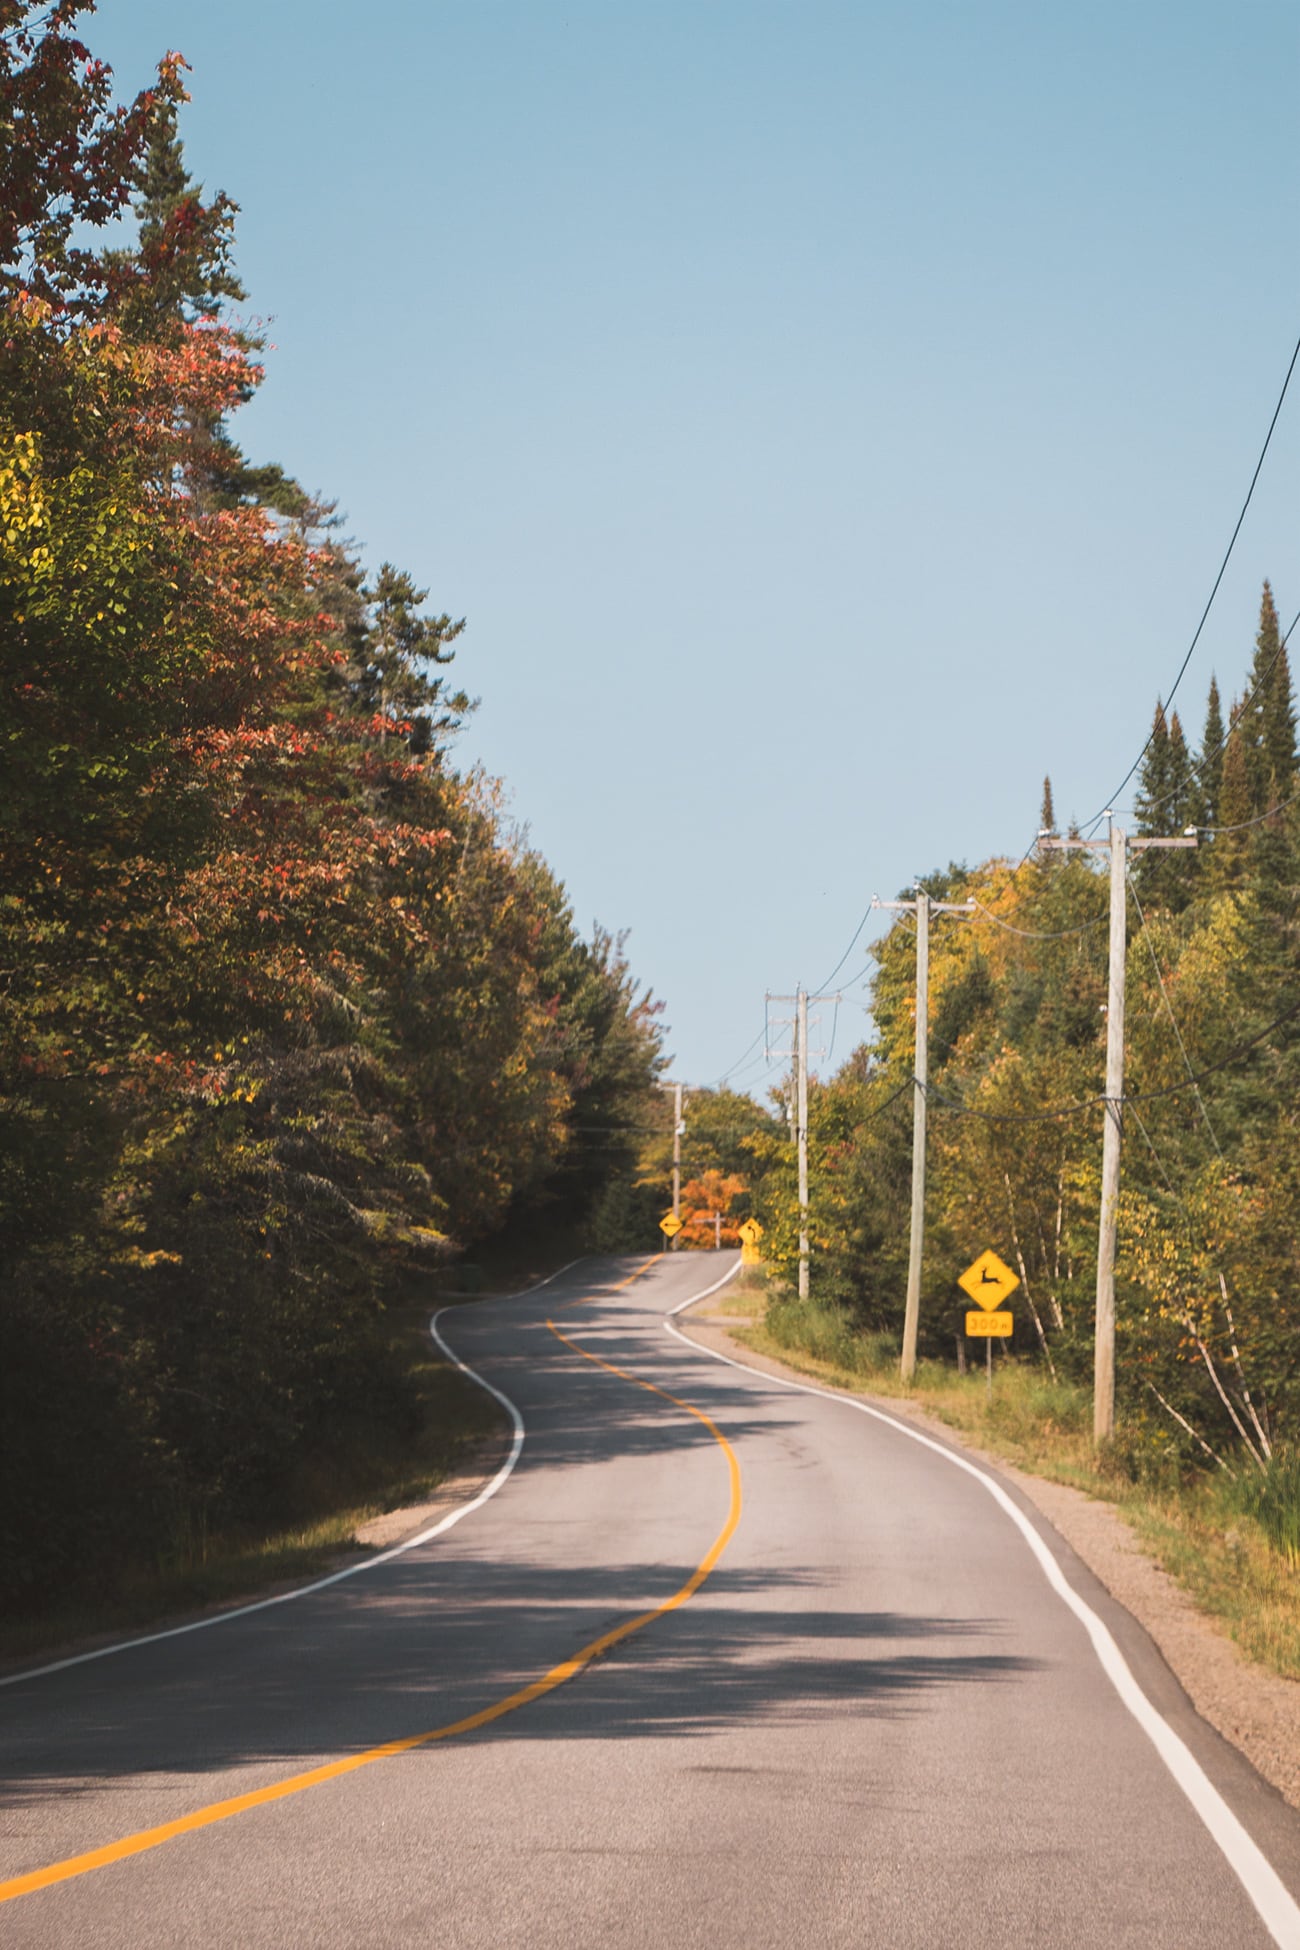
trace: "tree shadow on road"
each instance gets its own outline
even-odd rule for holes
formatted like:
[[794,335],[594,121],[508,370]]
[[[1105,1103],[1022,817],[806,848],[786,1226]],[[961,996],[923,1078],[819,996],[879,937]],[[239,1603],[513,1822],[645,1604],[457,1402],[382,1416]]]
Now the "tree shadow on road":
[[[260,1614],[199,1647],[182,1639],[34,1685],[26,1703],[11,1693],[0,1743],[1,1804],[138,1783],[142,1776],[211,1773],[259,1762],[276,1771],[432,1730],[496,1702],[636,1613],[625,1601],[629,1590],[654,1593],[671,1580],[662,1564],[557,1572],[551,1568],[465,1566],[474,1575],[430,1601],[427,1576],[398,1562],[381,1592],[350,1613],[335,1600],[330,1616]],[[1002,1620],[824,1609],[824,1580],[814,1571],[760,1574],[719,1570],[694,1605],[657,1619],[555,1691],[466,1737],[484,1740],[699,1738],[721,1729],[814,1721],[828,1711],[865,1720],[938,1710],[954,1689],[1003,1684],[1041,1669],[1042,1661],[997,1646],[1010,1630]]]

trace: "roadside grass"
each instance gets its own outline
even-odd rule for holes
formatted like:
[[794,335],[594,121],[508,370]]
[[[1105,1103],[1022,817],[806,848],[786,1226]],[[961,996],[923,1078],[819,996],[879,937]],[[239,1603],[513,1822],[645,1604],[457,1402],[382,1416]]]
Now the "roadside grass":
[[982,1360],[962,1376],[953,1365],[922,1360],[913,1385],[904,1386],[898,1374],[899,1345],[895,1336],[857,1332],[840,1309],[814,1299],[803,1302],[770,1289],[749,1295],[746,1312],[764,1317],[734,1331],[737,1342],[845,1391],[916,1401],[979,1447],[1033,1474],[1074,1487],[1112,1505],[1126,1518],[1143,1546],[1250,1659],[1288,1679],[1300,1680],[1300,1553],[1293,1542],[1299,1465],[1284,1458],[1268,1485],[1242,1471],[1235,1482],[1221,1474],[1155,1482],[1134,1481],[1120,1454],[1098,1460],[1092,1441],[1090,1391],[1066,1380],[1054,1382],[1033,1361],[995,1358],[990,1402]]
[[426,1500],[504,1423],[496,1403],[440,1358],[428,1335],[429,1304],[394,1305],[389,1316],[392,1334],[415,1388],[422,1418],[413,1439],[376,1425],[354,1430],[295,1472],[288,1499],[300,1518],[267,1531],[250,1529],[210,1532],[194,1521],[179,1520],[152,1560],[124,1563],[111,1589],[66,1603],[56,1597],[42,1610],[0,1622],[0,1661],[15,1661],[61,1650],[77,1642],[163,1622],[215,1606],[265,1594],[273,1586],[306,1581],[357,1554],[356,1531],[367,1519]]
[[731,1319],[748,1320],[762,1317],[766,1306],[767,1288],[763,1277],[752,1268],[743,1270],[715,1295],[711,1296],[707,1306],[708,1314]]

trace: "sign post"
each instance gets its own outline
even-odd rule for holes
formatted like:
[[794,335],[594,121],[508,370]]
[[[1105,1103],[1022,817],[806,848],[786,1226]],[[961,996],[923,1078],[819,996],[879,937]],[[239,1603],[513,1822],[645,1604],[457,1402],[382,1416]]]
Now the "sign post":
[[1009,1338],[1014,1328],[1014,1316],[1008,1311],[1002,1311],[1001,1305],[1020,1284],[1019,1278],[992,1250],[986,1250],[958,1277],[958,1283],[966,1294],[977,1303],[977,1310],[966,1312],[965,1330],[968,1337],[986,1339],[986,1382],[989,1399],[992,1395],[992,1338]]

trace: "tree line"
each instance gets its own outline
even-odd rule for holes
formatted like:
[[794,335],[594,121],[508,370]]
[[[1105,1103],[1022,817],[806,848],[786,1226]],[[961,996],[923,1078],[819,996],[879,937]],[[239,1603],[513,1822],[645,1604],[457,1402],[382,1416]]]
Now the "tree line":
[[268,1521],[313,1453],[369,1423],[397,1429],[416,1412],[382,1315],[396,1277],[518,1224],[609,1232],[661,1062],[659,1008],[636,981],[617,935],[580,933],[562,883],[506,818],[498,785],[452,758],[470,703],[449,672],[463,629],[396,565],[367,570],[331,503],[240,448],[234,424],[263,378],[260,334],[239,319],[233,202],[191,181],[177,128],[186,66],[172,54],[133,101],[115,104],[111,73],[77,35],[87,0],[0,0],[0,303],[0,643],[3,647],[0,1044],[0,1520],[10,1605],[38,1603],[51,1578],[94,1577],[124,1552],[149,1553],[179,1527]]
[[[1199,747],[1190,747],[1177,714],[1157,705],[1127,828],[1156,837],[1197,829],[1197,848],[1129,855],[1126,1098],[1117,1291],[1121,1439],[1139,1456],[1248,1469],[1297,1441],[1300,1424],[1300,793],[1293,684],[1272,591],[1264,584],[1253,658],[1227,713],[1212,679]],[[921,1352],[954,1360],[967,1302],[955,1276],[990,1244],[1019,1272],[1017,1347],[1046,1366],[1084,1381],[1091,1373],[1104,1080],[1108,929],[1107,864],[1086,854],[1039,849],[1022,861],[947,866],[921,883],[935,899],[976,903],[969,917],[937,917],[931,935],[929,1151]],[[868,1331],[899,1332],[906,1272],[915,1024],[915,938],[903,919],[873,948],[874,966],[853,997],[869,1007],[876,1031],[831,1078],[811,1086],[809,1110],[814,1293]],[[793,1149],[778,1117],[748,1137],[748,1198],[768,1229],[763,1249],[778,1273],[791,1274],[798,1254]],[[1045,782],[1040,827],[1056,828],[1050,781]]]

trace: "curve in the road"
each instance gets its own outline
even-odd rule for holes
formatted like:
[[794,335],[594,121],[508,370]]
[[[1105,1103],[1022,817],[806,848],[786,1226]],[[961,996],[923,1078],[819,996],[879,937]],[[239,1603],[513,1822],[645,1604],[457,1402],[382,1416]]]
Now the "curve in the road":
[[905,1422],[853,1396],[805,1382],[779,1377],[688,1338],[673,1321],[697,1301],[690,1299],[672,1308],[663,1324],[672,1337],[715,1360],[791,1390],[834,1400],[890,1427],[938,1455],[979,1482],[1018,1527],[1052,1589],[1082,1623],[1105,1674],[1209,1832],[1281,1950],[1300,1950],[1300,1908],[1261,1850],[1216,1789],[1187,1746],[1147,1698],[1105,1623],[1071,1586],[1035,1528],[992,1474]]
[[[502,1487],[517,1463],[524,1439],[524,1425],[515,1407],[504,1394],[458,1359],[438,1331],[437,1322],[448,1309],[444,1308],[435,1313],[428,1326],[432,1338],[455,1366],[502,1404],[512,1422],[512,1445],[505,1462],[478,1494],[428,1528],[366,1559],[282,1592],[153,1632],[124,1639],[1,1676],[0,1688],[14,1686],[141,1647],[221,1626],[261,1611],[295,1602],[329,1587],[377,1569],[436,1539],[483,1505]],[[546,1287],[581,1262],[575,1260],[510,1299],[525,1299]]]
[[[180,1817],[0,1883],[0,1905],[93,1872],[252,1810],[297,1795],[387,1759],[481,1729],[564,1685],[613,1647],[688,1603],[714,1569],[738,1526],[742,1505],[741,1476],[735,1452],[717,1424],[703,1411],[654,1384],[591,1353],[548,1320],[546,1324],[559,1341],[601,1369],[672,1404],[701,1422],[724,1452],[728,1464],[730,1496],[727,1518],[711,1546],[682,1585],[667,1599],[598,1636],[544,1674],[487,1707],[446,1725],[379,1745],[244,1794],[207,1805]],[[499,1475],[504,1482],[523,1442],[524,1424],[517,1408],[508,1398],[453,1355],[460,1367],[508,1408],[516,1431],[510,1464]],[[663,1256],[658,1255],[612,1290],[630,1285]],[[725,1284],[731,1273],[689,1301],[695,1303]],[[491,1487],[458,1514],[463,1515],[486,1499]]]

